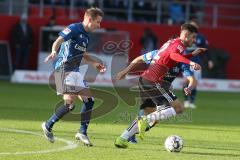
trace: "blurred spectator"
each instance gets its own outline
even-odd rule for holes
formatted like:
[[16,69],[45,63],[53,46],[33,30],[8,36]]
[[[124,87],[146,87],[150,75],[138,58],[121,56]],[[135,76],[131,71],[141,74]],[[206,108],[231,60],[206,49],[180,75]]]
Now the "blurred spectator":
[[75,4],[78,6],[85,7],[93,7],[91,6],[95,7],[98,7],[99,5],[99,1],[97,0],[75,0]]
[[146,21],[150,22],[156,20],[156,4],[152,2],[144,0],[138,0],[134,2],[133,7],[133,16],[136,21],[142,21],[146,22]]
[[197,1],[191,0],[190,11],[190,16],[191,14],[193,18],[194,17],[200,24],[203,24],[204,14],[204,8],[205,0],[199,0]]
[[144,33],[140,40],[140,44],[142,45],[141,53],[146,53],[153,50],[157,49],[158,38],[157,37],[152,31],[150,28],[145,28],[144,31]]
[[127,19],[127,9],[129,5],[129,0],[104,0],[103,3],[104,1],[103,5],[105,12],[106,16],[104,17],[109,20],[118,20],[116,21],[122,20],[126,21]]
[[32,4],[40,4],[40,0],[29,0],[29,3]]
[[60,5],[64,6],[65,5],[69,5],[69,0],[44,0],[44,4],[56,5]]
[[229,53],[227,53],[224,49],[220,48],[209,48],[209,53],[211,54],[214,65],[212,69],[211,70],[205,69],[205,71],[203,67],[203,77],[212,78],[224,79],[227,78],[226,69],[227,62],[228,62],[231,57],[230,57]]
[[[69,5],[70,4],[70,0],[43,0],[43,3],[47,5],[60,5],[64,6],[65,5]],[[29,3],[32,4],[40,4],[41,0],[29,0]]]
[[172,24],[180,24],[184,22],[185,21],[185,17],[184,10],[185,10],[183,5],[178,1],[180,0],[173,0],[170,4],[169,2],[168,10],[170,18],[169,16],[169,22],[167,22],[171,25]]
[[63,29],[61,28],[65,26],[63,26],[57,25],[56,22],[56,18],[55,16],[51,16],[48,23],[47,24],[43,29],[42,27],[41,36],[42,36],[41,41],[42,47],[42,51],[47,52],[51,52],[52,48],[52,45],[55,40],[56,40],[59,35],[58,34],[60,29]]
[[25,14],[23,14],[20,19],[20,22],[16,24],[13,28],[11,32],[11,42],[15,50],[15,54],[16,54],[15,58],[14,69],[26,69],[28,68],[29,56],[30,49],[32,45],[33,39],[33,34],[32,30],[30,26],[27,22],[27,15]]
[[56,18],[53,14],[53,16],[51,16],[49,21],[47,25],[49,27],[54,27],[56,24]]

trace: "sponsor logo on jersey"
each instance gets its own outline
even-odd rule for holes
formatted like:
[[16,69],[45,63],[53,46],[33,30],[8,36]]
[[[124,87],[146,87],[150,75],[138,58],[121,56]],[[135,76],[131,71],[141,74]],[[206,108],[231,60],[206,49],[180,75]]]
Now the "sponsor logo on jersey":
[[66,35],[70,33],[72,31],[68,28],[65,28],[62,32]]
[[73,47],[76,49],[83,52],[86,52],[86,47],[81,46],[77,44]]
[[181,45],[178,45],[177,48],[180,52],[181,53],[182,53],[184,49],[183,48]]

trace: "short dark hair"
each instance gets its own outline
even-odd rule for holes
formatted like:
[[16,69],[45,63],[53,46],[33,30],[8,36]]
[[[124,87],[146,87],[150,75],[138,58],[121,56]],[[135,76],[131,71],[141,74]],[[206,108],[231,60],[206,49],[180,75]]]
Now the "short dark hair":
[[193,25],[189,23],[185,23],[181,25],[181,31],[186,30],[192,33],[198,33],[198,29]]
[[92,7],[88,9],[85,11],[84,18],[85,16],[89,16],[93,19],[96,19],[98,15],[99,16],[103,17],[104,16],[104,12],[99,8],[95,7]]

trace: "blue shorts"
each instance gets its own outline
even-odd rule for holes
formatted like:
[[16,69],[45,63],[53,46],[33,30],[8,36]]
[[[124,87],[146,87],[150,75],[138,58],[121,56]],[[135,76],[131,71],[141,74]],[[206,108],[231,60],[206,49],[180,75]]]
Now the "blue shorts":
[[196,80],[200,80],[201,78],[201,70],[195,70],[190,67],[191,66],[187,64],[183,64],[181,65],[183,76],[185,77],[194,76]]
[[194,74],[192,69],[191,71],[190,65],[186,64],[181,64],[181,66],[182,72],[184,77],[193,76]]

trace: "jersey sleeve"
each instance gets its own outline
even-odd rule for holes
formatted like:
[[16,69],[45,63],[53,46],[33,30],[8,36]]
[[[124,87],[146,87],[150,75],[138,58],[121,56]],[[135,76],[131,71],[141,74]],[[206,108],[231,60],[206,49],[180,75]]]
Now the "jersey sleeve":
[[143,60],[146,64],[150,64],[156,54],[157,54],[158,50],[154,50],[152,51],[151,51],[147,53],[146,52],[143,56]]
[[59,33],[59,36],[62,36],[64,39],[66,41],[70,39],[75,36],[76,36],[76,25],[72,24],[70,25],[63,30]]
[[182,54],[185,49],[186,48],[178,43],[177,43],[173,45],[170,51],[171,51],[170,56],[171,59],[177,62],[181,62],[187,64],[191,63],[190,62],[190,60],[189,60],[182,55]]
[[191,53],[189,54],[182,55],[186,58],[189,59],[193,57],[193,54]]

